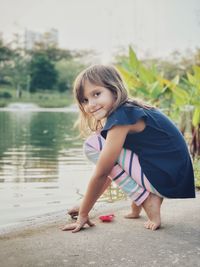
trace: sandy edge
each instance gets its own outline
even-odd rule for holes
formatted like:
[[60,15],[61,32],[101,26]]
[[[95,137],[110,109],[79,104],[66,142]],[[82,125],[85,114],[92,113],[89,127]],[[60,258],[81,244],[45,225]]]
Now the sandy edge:
[[[11,238],[32,233],[46,229],[52,227],[58,227],[68,222],[72,222],[70,216],[66,215],[67,211],[67,207],[66,209],[51,213],[47,213],[39,216],[35,216],[26,218],[25,220],[18,223],[0,227],[0,239]],[[113,203],[98,202],[95,206],[90,213],[90,218],[94,218],[97,216],[109,213],[113,213],[119,210],[124,209],[128,209],[130,206],[130,201],[128,200],[118,200],[120,201],[112,202]]]

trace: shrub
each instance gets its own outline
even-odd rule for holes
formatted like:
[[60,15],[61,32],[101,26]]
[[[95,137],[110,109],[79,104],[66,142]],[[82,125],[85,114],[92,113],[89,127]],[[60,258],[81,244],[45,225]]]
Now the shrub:
[[4,98],[8,99],[12,98],[12,95],[8,92],[0,92],[0,98]]

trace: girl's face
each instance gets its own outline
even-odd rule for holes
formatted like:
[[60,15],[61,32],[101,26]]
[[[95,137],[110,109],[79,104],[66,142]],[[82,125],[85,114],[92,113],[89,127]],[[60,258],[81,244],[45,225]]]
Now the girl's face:
[[86,80],[84,88],[83,101],[82,105],[84,109],[85,112],[89,115],[95,117],[96,120],[100,120],[107,117],[114,104],[116,100],[116,98],[114,94],[108,89],[104,87],[95,85],[91,83],[87,81]]

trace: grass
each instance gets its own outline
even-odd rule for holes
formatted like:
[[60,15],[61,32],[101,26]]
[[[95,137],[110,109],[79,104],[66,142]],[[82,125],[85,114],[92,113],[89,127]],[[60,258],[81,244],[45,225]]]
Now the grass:
[[22,91],[22,95],[19,99],[16,95],[16,91],[12,88],[6,87],[0,87],[0,95],[7,92],[12,96],[10,98],[6,98],[0,97],[0,107],[6,107],[8,104],[20,102],[21,103],[32,103],[36,104],[41,107],[48,108],[53,108],[64,107],[68,106],[73,103],[73,98],[72,93],[68,91],[63,93],[59,93],[58,91],[53,91],[47,90],[43,91],[39,91],[35,93],[29,93],[25,91]]

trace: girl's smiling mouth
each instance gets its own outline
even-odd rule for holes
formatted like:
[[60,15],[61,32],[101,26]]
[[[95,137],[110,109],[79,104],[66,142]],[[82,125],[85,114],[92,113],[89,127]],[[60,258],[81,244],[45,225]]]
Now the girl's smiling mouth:
[[96,113],[102,109],[102,107],[99,108],[92,112],[92,114],[95,114]]

